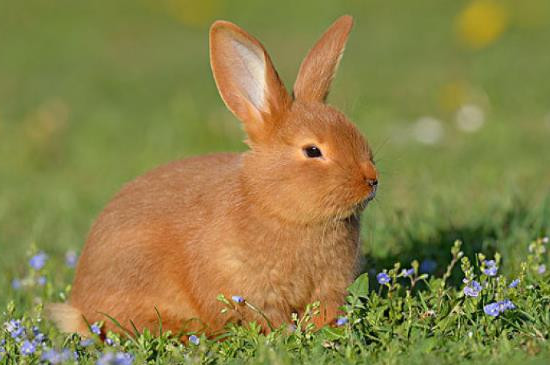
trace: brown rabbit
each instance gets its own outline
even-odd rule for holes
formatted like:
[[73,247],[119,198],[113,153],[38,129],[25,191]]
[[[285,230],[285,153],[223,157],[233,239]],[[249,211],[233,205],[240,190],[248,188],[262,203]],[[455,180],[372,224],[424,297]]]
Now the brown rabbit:
[[182,329],[204,331],[211,334],[223,328],[228,321],[259,321],[265,329],[266,322],[261,316],[242,307],[241,316],[231,311],[221,315],[222,304],[215,299],[220,293],[228,297],[239,295],[262,310],[275,326],[290,321],[292,313],[302,314],[307,304],[320,300],[322,313],[314,320],[319,327],[336,319],[347,288],[356,273],[359,255],[359,214],[376,193],[377,174],[369,147],[358,129],[340,112],[324,103],[352,26],[352,17],[343,15],[330,27],[309,53],[301,65],[292,97],[286,90],[260,42],[233,23],[216,21],[210,29],[210,58],[215,81],[225,104],[244,125],[250,150],[244,153],[223,153],[184,159],[155,169],[127,184],[104,209],[92,228],[79,261],[69,303],[50,305],[50,315],[62,331],[88,333],[86,322],[105,321],[106,329],[119,330],[104,314],[114,317],[126,328],[132,322],[140,329],[158,330],[157,308],[164,328],[176,332]]

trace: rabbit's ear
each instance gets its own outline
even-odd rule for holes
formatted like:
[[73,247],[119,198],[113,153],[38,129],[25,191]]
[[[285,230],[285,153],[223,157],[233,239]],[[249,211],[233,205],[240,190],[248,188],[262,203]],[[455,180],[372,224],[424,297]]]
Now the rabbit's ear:
[[335,21],[317,42],[305,58],[300,67],[296,81],[294,85],[294,94],[297,99],[305,101],[315,101],[324,102],[328,94],[331,82],[334,76],[341,58],[351,29],[353,24],[353,18],[348,15],[344,15]]
[[213,73],[219,92],[227,107],[245,124],[245,128],[250,137],[257,133],[261,133],[265,124],[277,119],[280,114],[289,108],[291,99],[273,66],[268,54],[258,40],[239,27],[232,23],[224,21],[215,21],[210,30],[210,60]]

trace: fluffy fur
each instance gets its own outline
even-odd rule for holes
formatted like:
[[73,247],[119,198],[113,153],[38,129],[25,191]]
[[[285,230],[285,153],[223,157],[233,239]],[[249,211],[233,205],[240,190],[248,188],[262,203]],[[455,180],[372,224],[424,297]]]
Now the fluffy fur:
[[[334,321],[347,289],[356,272],[359,255],[359,213],[376,192],[377,174],[369,147],[359,131],[344,115],[324,102],[352,25],[352,18],[344,15],[332,25],[309,53],[302,64],[294,89],[295,100],[284,88],[265,49],[256,39],[234,24],[223,21],[215,22],[210,31],[211,64],[218,89],[226,105],[244,123],[250,150],[242,154],[226,153],[185,159],[157,168],[127,184],[106,207],[92,227],[78,264],[69,303],[49,306],[51,317],[63,331],[86,333],[84,318],[89,322],[104,320],[108,329],[119,330],[104,314],[116,318],[123,326],[130,327],[131,320],[139,329],[158,330],[157,309],[161,316],[163,328],[177,332],[181,330],[200,330],[212,334],[221,329],[228,321],[255,320],[265,325],[264,320],[251,311],[221,314],[222,305],[216,300],[218,294],[242,296],[261,309],[276,326],[289,321],[293,312],[301,314],[307,304],[320,300],[322,312],[315,320],[318,326]],[[308,159],[303,148],[315,144],[322,152],[322,157]]]

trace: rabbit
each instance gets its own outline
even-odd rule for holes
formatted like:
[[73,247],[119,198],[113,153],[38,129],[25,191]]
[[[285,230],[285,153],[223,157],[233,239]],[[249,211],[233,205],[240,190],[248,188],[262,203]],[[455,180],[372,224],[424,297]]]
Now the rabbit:
[[[48,309],[50,317],[62,331],[89,334],[88,323],[104,321],[103,331],[121,332],[125,328],[147,329],[158,334],[159,326],[174,333],[197,330],[209,336],[221,332],[228,323],[256,321],[267,334],[269,325],[275,327],[291,322],[293,314],[303,315],[307,304],[320,302],[318,313],[312,320],[318,328],[336,321],[348,287],[358,273],[359,259],[360,214],[377,192],[378,175],[368,143],[357,128],[339,111],[325,103],[331,82],[338,66],[353,23],[352,16],[345,15],[336,20],[318,41],[301,64],[292,95],[286,90],[267,52],[258,40],[232,22],[214,21],[209,33],[211,66],[216,85],[227,108],[243,123],[249,149],[243,153],[221,153],[183,159],[157,168],[130,182],[111,200],[92,226],[78,263],[68,303],[52,303]],[[263,315],[241,304],[223,314],[224,303],[216,299],[220,293],[229,299],[236,294],[260,310]]]

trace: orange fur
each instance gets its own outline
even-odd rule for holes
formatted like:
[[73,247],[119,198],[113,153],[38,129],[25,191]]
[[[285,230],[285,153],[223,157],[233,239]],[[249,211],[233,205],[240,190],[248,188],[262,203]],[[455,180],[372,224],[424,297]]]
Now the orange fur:
[[[222,329],[228,321],[256,320],[265,326],[264,320],[251,311],[242,310],[242,317],[233,313],[220,314],[222,306],[216,299],[218,294],[242,296],[261,309],[276,326],[289,321],[293,312],[302,313],[307,304],[320,300],[323,314],[314,321],[319,326],[333,321],[344,298],[346,289],[356,274],[359,256],[359,213],[376,192],[377,174],[369,147],[359,131],[342,113],[323,103],[352,25],[351,17],[345,15],[334,23],[310,52],[301,67],[295,89],[296,101],[287,93],[262,45],[254,38],[232,23],[218,21],[212,26],[210,36],[211,64],[220,93],[228,108],[244,123],[251,149],[243,154],[229,153],[190,158],[159,167],[127,184],[110,202],[93,225],[79,261],[69,304],[57,304],[50,307],[51,315],[64,331],[83,331],[82,315],[90,322],[105,320],[107,329],[118,330],[102,313],[115,317],[123,326],[130,327],[130,320],[140,329],[158,330],[157,308],[162,318],[163,328],[176,332],[180,330],[203,330],[210,334]],[[322,150],[322,158],[307,158],[302,148],[313,144]]]

